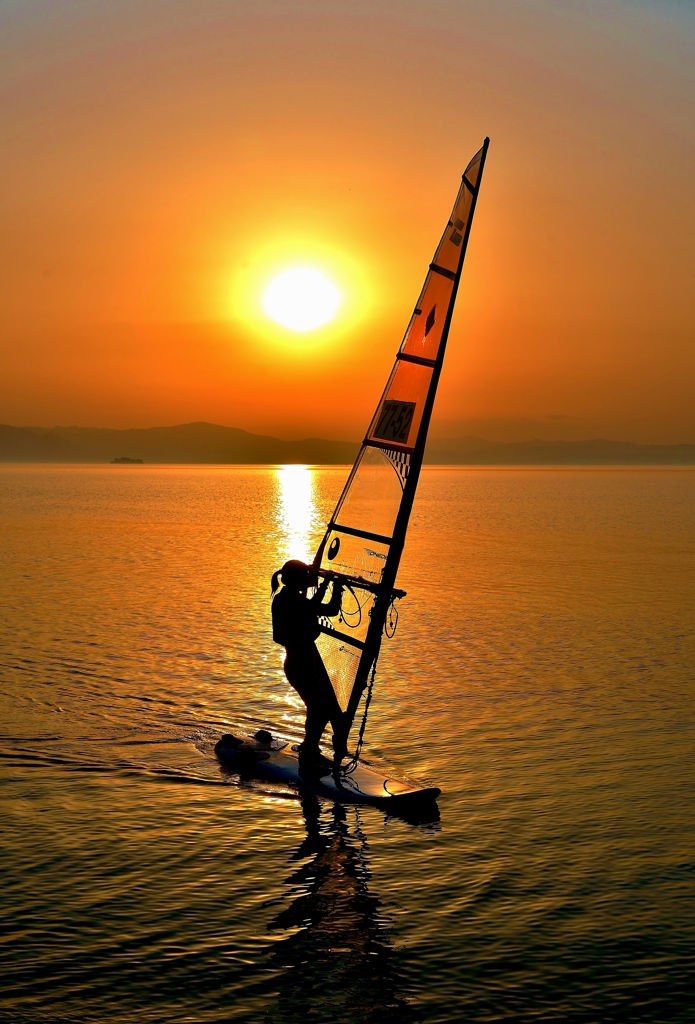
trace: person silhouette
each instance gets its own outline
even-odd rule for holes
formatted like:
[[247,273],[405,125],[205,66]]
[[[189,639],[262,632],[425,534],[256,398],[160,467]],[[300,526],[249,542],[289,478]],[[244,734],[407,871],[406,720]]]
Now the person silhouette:
[[[306,707],[305,738],[298,748],[301,758],[315,762],[321,759],[319,741],[330,720],[333,732],[333,747],[335,760],[339,761],[346,753],[345,716],[341,709],[315,642],[320,633],[319,617],[334,617],[340,610],[343,588],[339,581],[334,581],[330,601],[322,603],[330,582],[327,578],[318,586],[313,597],[307,598],[307,591],[312,584],[312,569],[300,560],[289,560],[271,578],[273,640],[286,649],[284,669],[287,680],[300,696]],[[280,581],[283,586],[277,594]]]

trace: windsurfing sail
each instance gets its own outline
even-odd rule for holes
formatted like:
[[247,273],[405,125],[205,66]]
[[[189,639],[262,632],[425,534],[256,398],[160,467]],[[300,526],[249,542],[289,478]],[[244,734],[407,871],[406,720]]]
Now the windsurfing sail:
[[312,563],[319,576],[340,580],[346,587],[338,623],[323,618],[317,645],[336,695],[350,726],[379,653],[383,634],[393,620],[393,601],[404,593],[393,589],[424,455],[425,445],[489,142],[488,138],[465,169],[454,207],[425,278],[424,284],[386,385],[352,470]]

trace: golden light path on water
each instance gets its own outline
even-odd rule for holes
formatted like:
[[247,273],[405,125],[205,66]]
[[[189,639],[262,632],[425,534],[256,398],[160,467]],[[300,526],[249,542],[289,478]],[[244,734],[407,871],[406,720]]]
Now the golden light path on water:
[[285,465],[276,470],[279,487],[279,498],[277,519],[282,539],[279,545],[279,553],[283,561],[291,558],[308,562],[312,561],[313,553],[310,549],[311,535],[317,514],[314,496],[314,474],[312,469],[305,465]]

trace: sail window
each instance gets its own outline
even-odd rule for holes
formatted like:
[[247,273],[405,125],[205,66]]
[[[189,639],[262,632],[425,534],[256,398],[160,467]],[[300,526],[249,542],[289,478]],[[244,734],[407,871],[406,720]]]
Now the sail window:
[[430,311],[427,317],[425,327],[425,338],[429,333],[435,324],[436,314],[436,304]]
[[457,231],[451,233],[450,239],[454,245],[459,246],[461,242],[462,238],[461,234]]
[[[336,523],[374,534],[391,538],[402,495],[402,487],[395,467],[382,451],[376,448],[366,447],[362,452],[334,518]],[[347,541],[343,537],[342,542],[343,549]]]
[[[381,582],[385,561],[388,556],[389,546],[388,541],[380,542],[346,534],[339,537],[335,535],[341,528],[337,525],[331,542],[324,554],[320,567],[324,569],[343,574],[349,578],[362,580],[371,587]],[[339,541],[338,549],[331,559],[330,552],[335,540]]]
[[339,537],[334,537],[331,542],[327,552],[327,556],[328,560],[333,560],[339,552],[341,542]]

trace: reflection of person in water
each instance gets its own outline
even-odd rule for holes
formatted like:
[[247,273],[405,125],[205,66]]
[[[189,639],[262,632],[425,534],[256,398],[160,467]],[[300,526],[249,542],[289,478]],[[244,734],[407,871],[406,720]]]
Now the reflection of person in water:
[[320,759],[319,742],[329,720],[333,730],[333,748],[337,759],[346,753],[346,741],[343,715],[315,642],[320,633],[319,617],[333,617],[339,613],[343,587],[334,582],[330,601],[322,603],[330,581],[325,580],[319,585],[313,597],[307,598],[307,591],[312,582],[310,567],[298,560],[290,560],[273,575],[271,585],[274,595],[281,580],[283,587],[272,600],[273,640],[287,649],[284,667],[287,679],[302,699],[307,709],[304,741],[299,746],[300,755],[309,760]]
[[308,796],[301,802],[307,835],[292,859],[302,863],[287,881],[300,894],[276,918],[270,928],[289,931],[289,935],[274,946],[271,963],[281,971],[273,980],[279,991],[279,1008],[283,1020],[377,1021],[381,1024],[409,1024],[417,1019],[408,1003],[397,995],[400,958],[390,941],[380,900],[368,891],[370,874],[366,857],[367,844],[359,829],[349,830],[346,808],[336,803],[327,816],[316,798]]

